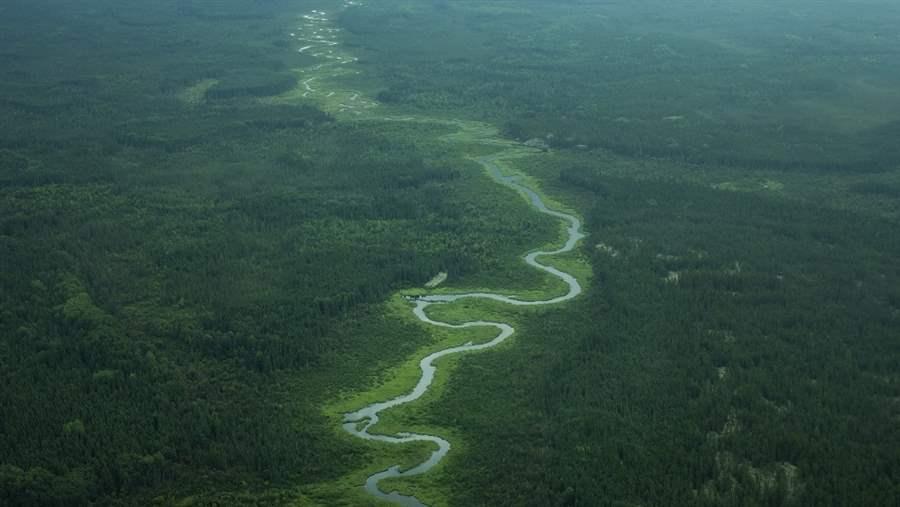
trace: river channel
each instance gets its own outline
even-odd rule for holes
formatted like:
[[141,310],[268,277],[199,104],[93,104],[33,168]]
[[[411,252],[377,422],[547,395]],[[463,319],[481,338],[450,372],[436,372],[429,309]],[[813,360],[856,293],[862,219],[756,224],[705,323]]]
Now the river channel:
[[514,333],[514,328],[507,323],[478,320],[457,324],[452,324],[431,319],[427,311],[430,306],[450,303],[464,299],[489,299],[516,306],[533,306],[558,304],[576,297],[582,292],[582,287],[574,276],[551,266],[539,262],[540,258],[563,254],[573,250],[581,239],[585,237],[580,220],[575,216],[548,208],[538,193],[521,182],[519,176],[505,176],[497,162],[509,156],[506,151],[476,158],[494,180],[521,193],[536,211],[561,219],[566,224],[566,241],[561,248],[550,251],[534,251],[525,255],[523,259],[526,264],[560,278],[568,287],[567,293],[543,300],[524,300],[512,295],[484,292],[425,295],[412,299],[414,315],[421,321],[430,325],[456,329],[479,327],[495,327],[498,333],[492,340],[481,343],[469,343],[440,350],[425,357],[419,362],[421,376],[412,390],[408,393],[386,401],[374,403],[356,411],[345,414],[343,428],[348,432],[360,438],[394,444],[422,441],[433,442],[437,446],[428,459],[413,467],[403,470],[397,465],[369,476],[365,485],[366,492],[382,500],[405,506],[424,507],[423,503],[413,496],[404,495],[396,491],[388,492],[382,491],[378,485],[381,480],[389,478],[408,477],[426,473],[441,461],[451,448],[450,442],[436,435],[401,432],[391,436],[369,431],[379,422],[379,413],[388,409],[415,401],[427,392],[433,381],[437,369],[434,363],[440,358],[453,354],[482,350],[497,346]]

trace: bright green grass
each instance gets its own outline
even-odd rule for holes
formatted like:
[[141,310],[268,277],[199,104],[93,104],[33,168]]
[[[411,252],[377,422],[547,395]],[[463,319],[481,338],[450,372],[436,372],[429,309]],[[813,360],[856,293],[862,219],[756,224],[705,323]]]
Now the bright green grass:
[[[379,401],[388,400],[408,392],[418,381],[421,375],[419,363],[422,358],[433,352],[469,342],[485,342],[495,337],[496,330],[490,327],[455,330],[419,323],[431,338],[430,343],[420,349],[403,363],[388,370],[371,386],[363,391],[345,393],[323,409],[331,421],[338,438],[351,439],[375,457],[361,469],[332,483],[318,485],[305,493],[333,506],[345,501],[355,505],[370,505],[374,500],[366,495],[361,486],[369,475],[395,465],[405,468],[421,462],[433,451],[433,446],[425,443],[396,445],[365,441],[343,432],[343,414]],[[465,447],[459,436],[445,428],[425,423],[431,404],[439,402],[455,366],[466,354],[456,354],[442,358],[436,364],[438,371],[427,393],[420,399],[384,412],[372,432],[391,434],[401,431],[438,435],[450,441],[453,447],[447,458],[427,474],[415,478],[386,481],[380,486],[387,491],[395,489],[415,496],[430,505],[446,504],[448,479],[443,474],[444,464]],[[428,307],[429,316],[436,320],[455,323],[477,320],[504,322],[516,327],[522,314],[545,311],[546,306],[518,307],[494,301],[470,299]],[[546,299],[565,293],[566,285],[555,276],[541,274],[541,282],[532,288],[515,290],[492,287],[469,286],[443,287],[432,292],[419,288],[402,291],[403,294],[454,293],[481,291],[515,295],[523,299],[534,300]],[[571,273],[585,286],[591,278],[591,270],[584,258],[576,251],[561,255],[539,259],[543,263]],[[411,310],[411,305],[398,292],[387,302],[385,310],[390,317],[418,322]],[[538,192],[553,209],[570,210],[540,191],[535,179],[522,175],[523,182]],[[565,226],[560,224],[558,238],[538,248],[542,250],[555,250],[565,238]],[[516,269],[538,272],[520,258],[513,260]],[[515,334],[498,347],[484,352],[493,352],[511,346],[517,338]],[[509,163],[503,160],[503,169],[508,175]],[[517,159],[526,154],[513,151]],[[479,128],[476,132],[489,132]]]
[[[360,469],[335,481],[302,489],[301,504],[342,505],[376,505],[380,503],[366,493],[362,486],[369,475],[395,465],[405,468],[422,462],[434,449],[430,443],[395,445],[362,440],[345,432],[342,427],[343,415],[375,402],[388,400],[409,392],[422,375],[419,364],[422,358],[434,352],[469,342],[481,343],[493,339],[497,331],[492,326],[455,330],[420,323],[412,313],[412,306],[402,295],[434,293],[490,292],[516,296],[526,300],[548,299],[564,293],[568,289],[562,281],[525,264],[523,251],[519,257],[505,260],[503,272],[468,277],[462,280],[448,280],[447,285],[433,291],[414,288],[395,293],[384,306],[389,318],[416,322],[429,337],[428,343],[402,363],[389,368],[374,382],[360,391],[344,392],[322,409],[331,422],[336,438],[350,441],[363,450],[366,457]],[[475,163],[478,157],[502,152],[502,158],[497,162],[505,174],[517,174],[521,183],[537,192],[549,208],[577,215],[574,210],[542,191],[537,179],[515,169],[521,160],[537,156],[539,152],[502,138],[495,126],[480,122],[408,114],[404,110],[388,109],[381,105],[350,111],[340,111],[352,96],[363,93],[349,88],[363,83],[355,71],[344,66],[327,66],[315,71],[298,69],[299,83],[297,88],[274,99],[278,102],[293,103],[312,101],[319,107],[346,121],[379,121],[384,131],[420,146],[426,146],[456,160],[463,158]],[[440,400],[455,367],[466,354],[454,354],[436,361],[437,373],[427,392],[418,400],[381,413],[379,423],[371,429],[373,433],[394,434],[400,431],[437,435],[451,442],[451,451],[443,461],[425,475],[413,478],[384,481],[380,487],[386,491],[399,490],[434,506],[447,504],[449,478],[444,475],[445,464],[464,450],[465,444],[456,432],[426,422],[430,407]],[[544,307],[518,307],[487,300],[464,300],[450,304],[429,306],[428,312],[432,319],[455,323],[477,320],[504,322],[516,327],[522,314],[544,311]],[[586,287],[592,271],[578,251],[558,256],[539,258],[540,262],[571,273]],[[534,249],[545,251],[558,249],[565,240],[565,224],[560,222],[557,237]],[[502,185],[493,181],[498,200],[512,197]],[[514,345],[515,335],[486,354]],[[303,81],[308,82],[317,91],[309,93]]]

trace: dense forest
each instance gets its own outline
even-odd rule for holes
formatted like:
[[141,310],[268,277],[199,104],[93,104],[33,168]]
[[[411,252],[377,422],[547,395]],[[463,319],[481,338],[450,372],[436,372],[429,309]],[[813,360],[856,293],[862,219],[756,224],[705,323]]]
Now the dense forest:
[[384,88],[377,97],[386,103],[426,111],[464,112],[503,124],[509,136],[522,139],[545,137],[555,148],[602,147],[630,156],[666,158],[697,163],[737,165],[750,169],[869,171],[898,165],[900,155],[895,140],[900,132],[900,96],[897,92],[899,45],[893,25],[900,13],[898,5],[883,1],[868,9],[857,9],[854,3],[794,0],[789,3],[734,0],[719,2],[554,2],[522,1],[380,3],[349,10],[342,17],[350,41],[360,46],[361,63],[383,79]]
[[411,358],[431,338],[422,326],[389,317],[387,298],[445,272],[453,286],[528,289],[545,281],[521,265],[519,256],[556,238],[558,225],[485,176],[464,147],[440,141],[452,125],[345,118],[313,100],[286,100],[318,60],[289,36],[311,8],[332,12],[344,49],[360,58],[334,85],[363,90],[381,103],[378,115],[414,115],[487,121],[515,141],[540,139],[550,150],[514,162],[550,195],[583,215],[589,236],[579,249],[594,271],[585,295],[563,306],[520,316],[512,345],[463,358],[420,422],[450,429],[462,441],[445,463],[447,505],[896,505],[900,499],[900,149],[899,6],[887,1],[642,2],[515,0],[388,0],[361,4],[322,0],[84,0],[41,0],[0,6],[0,472],[0,505],[262,505],[314,502],[304,488],[333,482],[372,461],[372,449],[341,437],[322,408],[339,395],[379,383],[385,370]]
[[505,352],[471,357],[456,371],[444,401],[433,408],[435,421],[451,421],[471,439],[469,455],[452,463],[460,505],[893,505],[900,496],[897,419],[900,414],[898,374],[900,307],[900,244],[894,222],[673,182],[634,182],[582,170],[560,172],[560,186],[582,194],[595,244],[587,245],[596,278],[586,299],[525,322],[522,341]]
[[522,165],[551,191],[584,210],[591,236],[584,246],[595,275],[587,299],[526,320],[517,346],[468,358],[453,375],[441,403],[432,403],[429,423],[458,431],[466,441],[465,454],[449,458],[454,505],[893,505],[900,499],[897,424],[900,395],[900,307],[897,228],[897,114],[900,102],[888,83],[897,84],[896,34],[888,28],[897,18],[896,6],[881,2],[863,13],[849,4],[718,2],[680,5],[526,1],[409,3],[348,10],[342,20],[372,73],[381,79],[380,100],[406,110],[451,112],[498,122],[513,139],[541,138],[559,152]]
[[[357,463],[343,458],[355,451],[331,439],[316,406],[338,387],[373,376],[381,364],[405,358],[423,338],[407,325],[384,320],[378,305],[395,289],[420,285],[442,270],[455,278],[504,271],[498,259],[517,254],[554,231],[544,219],[520,211],[520,203],[490,200],[488,180],[449,152],[410,141],[423,128],[376,124],[344,124],[311,106],[268,105],[253,99],[278,92],[282,72],[271,72],[272,88],[261,86],[265,74],[231,80],[221,69],[279,68],[277,60],[259,62],[260,51],[245,48],[264,43],[277,58],[285,58],[273,34],[279,21],[267,7],[250,19],[226,17],[211,24],[188,16],[176,26],[185,48],[169,56],[140,38],[153,38],[169,17],[152,24],[148,12],[129,13],[148,25],[124,22],[112,2],[107,8],[64,21],[45,18],[42,6],[20,6],[4,23],[61,24],[85,37],[81,46],[64,45],[71,35],[56,33],[39,51],[30,35],[18,34],[35,59],[9,51],[5,70],[0,160],[0,337],[0,408],[0,503],[7,505],[147,504],[154,496],[164,503],[199,492],[226,504],[231,494],[283,489],[335,475]],[[70,50],[78,54],[78,69],[59,69],[46,60]],[[112,43],[126,35],[138,41],[143,69],[125,55],[135,51]],[[194,82],[217,81],[198,97]],[[249,40],[218,38],[233,29]],[[85,35],[98,22],[108,31]],[[144,5],[169,16],[164,4]],[[214,12],[221,3],[194,4]],[[211,58],[220,51],[233,61]],[[57,4],[59,17],[71,12]],[[119,72],[121,81],[102,78]]]

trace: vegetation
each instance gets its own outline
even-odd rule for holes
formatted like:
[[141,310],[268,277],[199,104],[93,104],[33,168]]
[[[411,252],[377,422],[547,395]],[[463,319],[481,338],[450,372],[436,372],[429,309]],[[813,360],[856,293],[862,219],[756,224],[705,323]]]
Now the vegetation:
[[[383,427],[432,431],[454,442],[447,460],[426,477],[386,484],[445,505],[888,505],[899,503],[900,330],[900,180],[897,6],[884,0],[864,2],[624,2],[511,0],[382,1],[344,8],[325,0],[36,1],[0,7],[0,381],[0,505],[361,505],[372,501],[359,488],[367,475],[396,463],[413,463],[426,448],[365,444],[340,431],[341,412],[405,390],[423,353],[485,336],[436,330],[414,321],[403,298],[443,271],[449,275],[437,292],[476,288],[533,296],[559,287],[519,261],[521,254],[555,240],[559,225],[489,179],[470,158],[497,148],[473,144],[472,133],[546,142],[551,150],[509,161],[554,202],[583,216],[590,235],[580,251],[558,264],[590,282],[581,298],[549,310],[466,303],[435,308],[434,316],[453,322],[491,317],[515,324],[515,338],[498,349],[446,360],[433,390],[417,404],[384,415]],[[352,66],[317,75],[316,93],[306,97],[303,84],[319,61],[289,36],[310,9],[327,9],[341,32],[341,51],[360,58]],[[339,107],[359,90],[382,104],[362,112]]]
[[[447,146],[440,150],[411,140],[420,127],[372,124],[347,125],[310,106],[267,105],[253,99],[264,91],[201,67],[183,75],[169,71],[158,85],[134,81],[130,61],[122,59],[112,41],[125,35],[114,31],[87,41],[111,52],[89,54],[79,72],[123,73],[128,84],[85,75],[79,94],[34,91],[68,86],[72,76],[40,69],[41,59],[4,70],[20,81],[3,81],[6,88],[20,86],[29,105],[5,103],[0,204],[0,316],[0,361],[4,387],[0,392],[0,504],[17,505],[107,503],[144,504],[157,497],[163,504],[194,495],[225,503],[236,502],[245,491],[276,501],[297,485],[340,475],[368,458],[338,439],[318,407],[347,384],[364,384],[423,344],[417,327],[385,319],[380,302],[398,288],[421,285],[439,271],[479,284],[479,272],[497,276],[497,266],[554,233],[553,223],[522,211],[524,202],[494,197],[497,191],[473,165],[462,162]],[[259,41],[242,19],[217,21],[211,27],[190,18],[179,28],[211,44],[223,26],[248,30],[225,51],[233,61],[214,65],[253,69],[256,53],[240,49]],[[203,45],[170,55],[153,52],[142,64],[160,70],[217,51]],[[182,101],[185,91],[208,79],[219,80],[206,94],[212,101]],[[88,31],[90,23],[76,18],[65,29]],[[146,28],[127,24],[127,32],[139,38]],[[215,95],[226,86],[250,91]],[[15,74],[28,64],[33,74]],[[53,52],[67,50],[47,42]]]
[[[895,141],[897,99],[883,86],[899,77],[882,62],[896,60],[891,43],[878,34],[896,18],[895,7],[882,3],[851,23],[847,4],[780,6],[727,2],[672,8],[657,4],[519,2],[389,3],[348,10],[342,20],[371,74],[379,76],[383,86],[379,99],[398,108],[430,114],[465,115],[502,124],[511,138],[542,138],[560,152],[519,162],[555,195],[585,211],[592,236],[586,248],[596,277],[586,298],[543,315],[520,315],[515,346],[465,358],[450,377],[441,399],[416,418],[420,424],[446,426],[466,444],[439,473],[450,480],[452,505],[885,505],[897,502],[897,397],[898,262]],[[736,10],[756,23],[731,22]]]
[[888,231],[897,226],[878,219],[676,183],[630,181],[581,172],[577,189],[590,203],[589,228],[597,232],[589,249],[596,280],[586,298],[536,318],[526,318],[515,348],[468,358],[455,372],[442,402],[432,408],[433,421],[451,422],[466,437],[468,454],[450,462],[456,503],[470,505],[690,504],[695,505],[888,505],[900,497],[896,486],[898,394],[896,332],[900,315],[897,263],[900,245]]
[[900,97],[895,92],[898,75],[896,38],[887,34],[899,14],[897,5],[881,1],[862,11],[849,1],[824,4],[810,0],[748,2],[741,0],[708,3],[626,2],[512,0],[483,2],[384,2],[348,10],[342,20],[368,69],[383,80],[382,102],[429,112],[441,111],[474,115],[503,124],[508,135],[518,139],[546,138],[554,148],[601,147],[629,156],[666,158],[697,163],[737,165],[747,169],[870,171],[898,166],[896,143]]

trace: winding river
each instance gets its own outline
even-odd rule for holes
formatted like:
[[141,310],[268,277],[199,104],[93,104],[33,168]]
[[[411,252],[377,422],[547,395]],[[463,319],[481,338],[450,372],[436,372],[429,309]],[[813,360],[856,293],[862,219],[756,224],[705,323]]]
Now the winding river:
[[[487,299],[518,306],[552,305],[574,298],[583,291],[575,276],[543,263],[538,259],[572,251],[584,236],[578,217],[548,208],[537,192],[522,182],[518,176],[504,175],[498,162],[539,151],[499,137],[497,130],[490,125],[469,121],[414,117],[389,117],[374,115],[370,112],[379,103],[362,97],[361,93],[353,90],[321,88],[319,83],[331,80],[352,71],[345,68],[357,58],[341,51],[338,36],[339,30],[331,26],[331,13],[314,9],[301,17],[295,31],[289,34],[298,46],[297,53],[308,53],[324,61],[303,71],[306,75],[297,93],[301,99],[317,100],[323,108],[335,114],[361,121],[383,121],[438,124],[455,128],[456,132],[443,137],[446,141],[477,144],[498,147],[498,153],[474,158],[496,182],[520,192],[537,211],[560,219],[566,226],[566,241],[560,248],[550,251],[535,251],[523,256],[527,265],[561,279],[569,287],[565,293],[545,300],[525,300],[512,295],[484,292],[424,295],[413,299],[413,313],[421,322],[440,327],[458,329],[481,327],[494,327],[498,333],[490,341],[450,347],[430,354],[419,361],[421,376],[411,392],[389,400],[371,404],[356,411],[344,414],[343,427],[349,433],[363,439],[393,444],[416,442],[432,442],[438,448],[424,461],[404,471],[397,465],[369,476],[365,485],[366,491],[378,499],[406,506],[425,506],[417,497],[382,491],[378,485],[383,479],[414,476],[426,473],[441,461],[451,448],[450,442],[440,436],[405,432],[389,435],[371,431],[378,422],[380,412],[415,401],[425,394],[433,382],[436,371],[435,361],[448,355],[488,349],[501,343],[514,333],[514,328],[508,323],[478,320],[457,324],[438,321],[428,317],[428,308],[433,305],[445,304],[464,299]],[[343,8],[362,5],[358,0],[343,0]]]
[[550,251],[535,251],[523,256],[526,264],[560,278],[568,287],[567,293],[544,300],[522,300],[512,295],[482,292],[454,294],[426,295],[414,299],[413,313],[421,321],[431,325],[457,329],[477,327],[495,327],[498,333],[492,340],[476,344],[471,342],[435,352],[423,358],[419,363],[422,374],[414,388],[408,393],[386,401],[374,403],[354,412],[345,414],[343,428],[348,432],[360,438],[394,444],[424,441],[432,442],[438,446],[428,459],[413,467],[405,470],[395,466],[374,474],[367,479],[365,489],[372,495],[380,499],[405,506],[425,507],[423,503],[413,496],[403,495],[396,491],[384,492],[377,486],[380,481],[387,478],[408,477],[423,474],[438,464],[451,448],[450,442],[438,436],[403,432],[391,436],[368,431],[379,421],[379,412],[417,400],[426,393],[433,381],[436,370],[435,361],[447,355],[487,349],[498,345],[514,333],[514,328],[506,323],[477,320],[456,325],[431,319],[426,312],[431,305],[449,303],[463,299],[489,299],[512,305],[521,306],[549,305],[563,302],[578,296],[582,291],[582,287],[574,276],[551,266],[539,263],[538,258],[572,252],[580,239],[585,237],[581,230],[581,222],[576,216],[549,209],[536,192],[522,183],[517,176],[505,176],[496,162],[509,156],[509,151],[476,158],[476,159],[494,180],[523,194],[537,211],[560,219],[567,224],[565,245],[558,249]]

